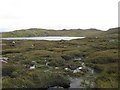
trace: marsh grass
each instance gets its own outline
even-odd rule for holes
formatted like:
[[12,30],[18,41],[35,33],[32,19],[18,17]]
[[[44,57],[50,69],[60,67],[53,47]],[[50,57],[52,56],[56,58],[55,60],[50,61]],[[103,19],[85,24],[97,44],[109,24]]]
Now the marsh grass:
[[[47,88],[52,86],[56,86],[69,87],[70,83],[70,80],[68,79],[68,75],[72,77],[80,77],[85,75],[87,73],[78,73],[74,74],[66,71],[63,69],[71,65],[76,66],[76,67],[81,65],[78,61],[74,62],[74,58],[82,58],[82,60],[85,64],[85,65],[90,67],[94,69],[98,75],[98,76],[95,81],[96,85],[95,87],[98,88],[116,88],[118,84],[118,69],[117,71],[118,65],[118,40],[117,33],[110,30],[106,31],[108,32],[104,32],[98,31],[101,33],[97,34],[96,35],[96,31],[94,31],[94,36],[93,33],[89,33],[89,37],[82,39],[66,41],[63,40],[59,41],[43,41],[45,40],[39,41],[34,41],[30,40],[28,41],[24,40],[20,41],[21,40],[15,40],[16,43],[15,46],[10,45],[12,41],[3,40],[2,44],[3,48],[2,53],[4,57],[8,57],[9,59],[7,64],[3,63],[3,88],[22,88],[20,87],[27,88]],[[3,34],[3,38],[9,36],[13,37],[18,36],[16,37],[25,36],[34,36],[43,35],[44,30],[39,32],[35,31],[32,34],[29,30],[30,33],[28,35],[28,31],[17,31]],[[46,34],[53,35],[54,33],[59,35],[62,33],[64,36],[63,32],[67,32],[66,36],[67,35],[70,36],[74,35],[78,36],[82,33],[78,33],[81,31],[78,31],[73,33],[65,31],[63,31],[58,33],[52,31],[49,34],[47,30]],[[32,61],[36,61],[37,65],[35,70],[29,70],[29,66]],[[47,62],[49,62],[49,66],[45,66]],[[60,67],[56,71],[55,67]],[[88,35],[88,33],[86,30],[86,35]],[[14,83],[10,83],[13,82],[14,80]]]

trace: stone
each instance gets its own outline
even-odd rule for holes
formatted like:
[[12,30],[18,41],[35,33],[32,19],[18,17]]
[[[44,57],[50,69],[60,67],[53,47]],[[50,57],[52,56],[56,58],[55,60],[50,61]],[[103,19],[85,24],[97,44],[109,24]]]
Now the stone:
[[78,67],[79,70],[84,69],[82,67]]
[[55,67],[55,69],[59,69],[59,67]]
[[64,70],[68,71],[70,69],[68,68],[64,68]]
[[34,70],[35,69],[35,65],[31,66],[30,65],[30,70]]

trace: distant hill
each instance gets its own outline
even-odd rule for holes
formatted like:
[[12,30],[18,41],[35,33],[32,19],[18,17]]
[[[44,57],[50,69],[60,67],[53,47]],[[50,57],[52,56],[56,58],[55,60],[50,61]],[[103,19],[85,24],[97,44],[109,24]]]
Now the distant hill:
[[[108,33],[111,33],[111,34],[118,33],[118,31],[120,30],[120,27],[119,28],[112,28],[107,31]],[[119,29],[119,30],[118,29]]]
[[2,37],[5,37],[3,38],[8,37],[32,37],[47,36],[78,36],[91,37],[100,35],[104,33],[104,34],[111,33],[117,33],[118,29],[119,28],[114,28],[110,29],[107,31],[103,31],[95,29],[85,29],[87,30],[79,29],[73,29],[65,30],[67,29],[59,30],[49,30],[45,29],[33,28],[29,28],[31,29],[26,29],[18,30],[10,32],[4,32],[2,33]]
[[111,28],[103,33],[102,32],[101,37],[103,37],[116,38],[117,37],[118,39],[118,33],[119,35],[120,28],[119,27],[117,28]]

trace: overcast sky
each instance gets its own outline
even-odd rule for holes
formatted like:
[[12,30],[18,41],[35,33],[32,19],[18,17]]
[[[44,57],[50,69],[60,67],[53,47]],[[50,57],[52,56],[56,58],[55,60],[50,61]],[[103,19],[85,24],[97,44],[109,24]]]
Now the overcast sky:
[[95,28],[103,30],[108,30],[106,29],[117,27],[118,25],[118,1],[120,0],[0,0],[0,31],[9,31],[17,29],[33,28],[37,28],[56,29],[62,29],[66,28],[67,29],[71,29],[76,28],[74,29],[80,28],[82,29]]

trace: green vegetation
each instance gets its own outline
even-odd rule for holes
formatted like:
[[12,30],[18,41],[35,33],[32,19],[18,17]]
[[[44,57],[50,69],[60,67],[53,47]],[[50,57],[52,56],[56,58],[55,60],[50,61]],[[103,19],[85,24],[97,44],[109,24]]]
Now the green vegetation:
[[39,36],[37,37],[42,36],[87,36],[85,37],[91,36],[95,36],[93,35],[98,34],[102,33],[102,31],[94,29],[88,29],[84,30],[80,29],[75,29],[65,30],[67,29],[60,30],[56,31],[58,30],[50,30],[42,29],[33,28],[29,29],[25,29],[11,32],[8,32],[2,33],[2,37],[35,37]]
[[[66,88],[68,88],[70,84],[69,76],[73,77],[79,77],[83,76],[87,74],[85,70],[83,73],[74,73],[67,71],[63,69],[70,66],[77,67],[82,65],[79,62],[74,60],[76,58],[81,58],[85,65],[90,67],[94,69],[97,75],[97,77],[95,80],[95,88],[117,88],[118,86],[118,59],[119,61],[118,54],[118,43],[119,45],[118,37],[118,33],[117,28],[114,28],[104,32],[97,30],[74,30],[66,31],[68,30],[57,31],[49,30],[37,29],[33,29],[18,31],[3,33],[3,37],[12,37],[43,36],[87,36],[86,38],[82,39],[73,40],[67,41],[62,40],[60,41],[46,41],[42,40],[40,41],[36,41],[28,40],[30,41],[22,40],[15,40],[15,46],[12,46],[12,41],[10,40],[3,40],[2,45],[3,49],[2,50],[3,57],[8,57],[8,63],[3,63],[3,67],[2,71],[3,77],[3,88],[46,88],[46,89],[53,86],[60,86]],[[33,70],[29,70],[32,61],[36,61],[36,68]]]

